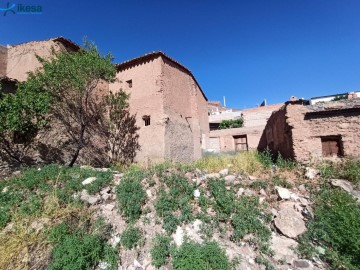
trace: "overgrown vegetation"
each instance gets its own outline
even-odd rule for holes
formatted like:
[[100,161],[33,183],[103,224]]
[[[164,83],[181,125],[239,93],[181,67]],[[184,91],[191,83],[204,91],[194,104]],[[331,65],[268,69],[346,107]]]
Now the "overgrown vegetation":
[[359,184],[360,182],[360,161],[358,160],[348,159],[341,162],[325,162],[318,164],[318,167],[320,171],[322,177],[326,179],[336,178],[340,178],[348,180],[354,183],[355,184]]
[[168,236],[159,234],[157,234],[154,239],[153,242],[150,252],[152,260],[152,265],[158,268],[159,268],[164,265],[165,265],[170,256],[170,251],[172,238]]
[[162,179],[162,181],[158,195],[157,201],[155,203],[155,208],[158,215],[163,218],[163,227],[169,234],[175,231],[177,226],[182,223],[187,223],[193,220],[193,216],[191,206],[191,200],[193,199],[194,185],[190,184],[184,176],[177,174],[173,174],[169,175],[165,175]]
[[[114,82],[116,77],[116,69],[112,62],[113,58],[110,53],[102,57],[94,43],[85,40],[83,47],[74,52],[53,50],[50,58],[37,57],[43,68],[29,73],[27,80],[17,84],[16,94],[9,94],[1,93],[0,104],[0,154],[19,163],[34,163],[34,153],[27,150],[32,149],[40,152],[44,148],[52,148],[47,152],[55,151],[60,154],[66,146],[66,152],[71,153],[69,160],[63,160],[66,156],[52,153],[54,161],[61,162],[73,166],[77,160],[82,149],[90,146],[96,149],[98,155],[102,154],[104,158],[110,151],[111,155],[110,160],[103,158],[93,158],[94,162],[101,164],[108,164],[112,162],[127,163],[132,162],[139,147],[135,116],[130,115],[127,101],[129,96],[119,89],[118,93],[104,93],[100,84]],[[55,136],[51,139],[59,139],[60,148],[54,145],[47,145],[35,140],[36,135],[46,136],[45,129],[60,129],[66,137],[60,139]],[[101,147],[96,146],[101,137],[103,143]]]
[[317,254],[323,259],[329,263],[331,269],[360,269],[360,259],[358,255],[360,252],[360,244],[359,240],[360,230],[360,206],[352,197],[344,191],[339,189],[333,189],[325,185],[315,197],[314,219],[309,221],[308,226],[308,231],[303,235],[299,249],[300,253],[311,259],[316,253],[316,247],[325,248],[325,254]]
[[130,226],[122,233],[120,242],[122,246],[126,248],[127,249],[131,249],[137,246],[139,243],[142,237],[142,233],[141,232],[138,228],[131,226]]
[[241,116],[240,118],[227,120],[222,120],[219,126],[219,129],[226,129],[235,128],[239,128],[244,126],[244,120]]
[[183,243],[180,247],[173,252],[173,260],[172,264],[174,269],[183,270],[216,270],[220,269],[225,270],[230,270],[231,268],[230,264],[226,256],[225,251],[220,248],[217,242],[205,242],[204,244],[200,244],[190,241],[186,241],[188,242]]
[[142,211],[142,207],[144,203],[146,198],[146,194],[142,187],[141,181],[144,177],[144,175],[141,171],[135,170],[127,174],[121,182],[116,189],[117,197],[119,204],[119,208],[122,214],[127,218],[128,222],[133,222],[140,218]]

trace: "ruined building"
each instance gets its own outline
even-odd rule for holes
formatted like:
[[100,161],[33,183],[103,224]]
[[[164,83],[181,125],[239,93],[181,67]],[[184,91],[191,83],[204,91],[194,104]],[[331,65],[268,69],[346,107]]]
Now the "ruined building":
[[[168,160],[175,161],[190,161],[200,158],[205,147],[208,130],[207,98],[193,75],[186,67],[161,52],[154,52],[116,65],[117,81],[111,84],[101,85],[101,91],[114,93],[121,89],[130,94],[129,104],[130,108],[130,113],[136,115],[136,123],[139,128],[138,132],[139,136],[140,149],[136,156],[136,161],[143,162]],[[27,72],[37,70],[41,65],[35,56],[50,57],[52,48],[58,51],[75,51],[79,49],[78,45],[65,38],[60,37],[42,41],[34,41],[12,46],[0,46],[0,79],[2,83],[4,92],[13,92],[17,81],[24,81],[27,77]],[[90,162],[91,154],[81,159]],[[52,134],[52,142],[56,138],[59,134]],[[41,155],[37,154],[37,158],[42,160]]]
[[293,99],[295,100],[287,102],[278,111],[274,112],[268,121],[260,142],[259,148],[263,149],[267,147],[274,153],[281,153],[282,156],[306,163],[317,160],[338,157],[360,157],[360,99],[351,94],[352,99],[342,99],[337,101],[321,102],[309,106],[307,101]]

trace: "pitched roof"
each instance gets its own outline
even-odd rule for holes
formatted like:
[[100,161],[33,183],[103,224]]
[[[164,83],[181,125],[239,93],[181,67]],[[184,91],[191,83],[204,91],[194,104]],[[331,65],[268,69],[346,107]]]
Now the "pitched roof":
[[159,57],[161,57],[173,63],[180,69],[191,76],[194,81],[195,81],[206,101],[208,100],[202,89],[194,76],[190,70],[180,63],[172,58],[161,51],[154,51],[138,57],[123,62],[115,65],[118,71],[123,70],[130,67],[143,62]]

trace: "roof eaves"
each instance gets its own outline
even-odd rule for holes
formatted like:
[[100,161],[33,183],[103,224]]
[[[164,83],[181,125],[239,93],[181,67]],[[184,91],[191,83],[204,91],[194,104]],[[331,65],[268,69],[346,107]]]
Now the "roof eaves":
[[206,101],[208,101],[208,100],[206,96],[198,82],[195,77],[190,70],[180,63],[174,59],[167,55],[161,51],[153,51],[155,52],[148,53],[144,55],[131,59],[115,65],[118,71],[123,70],[129,67],[157,57],[162,57],[175,64],[184,71],[190,75],[195,82],[199,88]]

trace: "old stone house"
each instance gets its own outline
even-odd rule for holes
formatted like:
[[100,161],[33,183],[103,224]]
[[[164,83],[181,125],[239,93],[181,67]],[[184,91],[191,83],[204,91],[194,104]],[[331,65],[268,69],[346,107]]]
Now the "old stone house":
[[[130,94],[129,105],[131,114],[136,115],[136,124],[139,128],[138,133],[139,137],[140,149],[137,154],[135,160],[139,162],[153,162],[167,160],[184,162],[200,158],[205,145],[208,132],[207,98],[190,70],[173,59],[161,52],[154,52],[116,65],[118,78],[114,83],[101,85],[100,90],[107,93],[112,90],[113,94],[121,89]],[[51,50],[62,51],[75,51],[79,49],[78,45],[63,37],[59,37],[43,41],[34,41],[12,46],[0,46],[0,78],[2,82],[4,92],[12,92],[17,81],[24,81],[27,77],[27,73],[41,67],[36,55],[43,57],[51,57]],[[89,153],[84,152],[81,161],[91,163],[93,155],[99,157],[102,149],[96,149]],[[62,131],[53,131],[49,138],[55,139]],[[36,160],[44,160],[43,155],[36,154]],[[51,144],[52,148],[57,146]]]
[[274,154],[281,153],[283,157],[294,159],[303,163],[307,163],[321,159],[340,157],[360,157],[360,99],[356,98],[349,100],[343,100],[319,103],[312,105],[305,105],[309,102],[302,100],[295,100],[287,102],[278,111],[274,112],[268,121],[260,142],[260,149],[269,148]]

